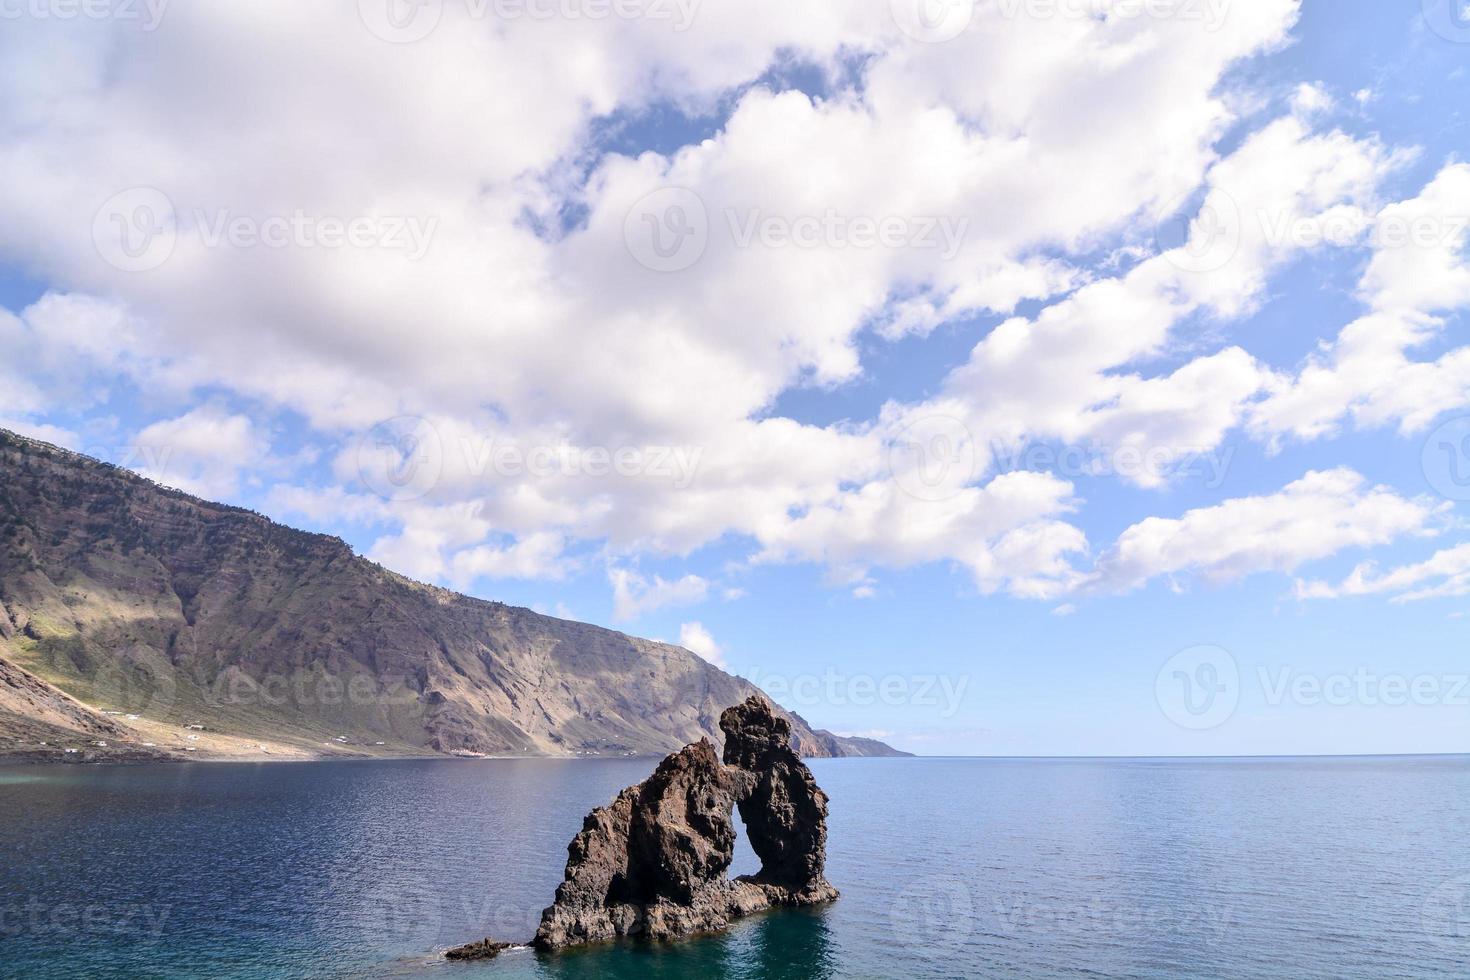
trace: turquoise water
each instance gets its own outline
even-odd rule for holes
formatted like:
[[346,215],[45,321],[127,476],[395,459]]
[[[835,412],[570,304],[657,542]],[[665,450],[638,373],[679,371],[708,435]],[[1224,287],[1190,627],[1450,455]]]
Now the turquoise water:
[[[1240,760],[821,760],[812,766],[832,798],[828,876],[845,894],[829,908],[760,915],[719,936],[661,949],[621,946],[547,956],[517,950],[486,964],[450,964],[434,951],[485,936],[527,939],[560,878],[567,843],[587,810],[650,772],[654,761],[448,761],[0,769],[0,977],[424,977],[445,980],[586,977],[1405,977],[1470,974],[1470,757]],[[755,866],[743,842],[736,871]]]

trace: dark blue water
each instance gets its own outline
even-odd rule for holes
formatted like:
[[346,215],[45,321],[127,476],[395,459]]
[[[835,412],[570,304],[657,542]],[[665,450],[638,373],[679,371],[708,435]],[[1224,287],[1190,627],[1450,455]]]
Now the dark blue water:
[[[587,810],[648,773],[653,760],[345,763],[0,769],[0,975],[7,977],[427,977],[445,980],[582,977],[1404,977],[1470,975],[1470,757],[1314,760],[836,760],[812,765],[832,799],[828,875],[845,896],[822,910],[771,913],[746,920],[728,934],[661,949],[625,945],[546,957],[518,950],[488,964],[447,964],[434,951],[482,936],[527,939],[561,875],[566,845]],[[736,870],[752,870],[754,858],[743,850]]]

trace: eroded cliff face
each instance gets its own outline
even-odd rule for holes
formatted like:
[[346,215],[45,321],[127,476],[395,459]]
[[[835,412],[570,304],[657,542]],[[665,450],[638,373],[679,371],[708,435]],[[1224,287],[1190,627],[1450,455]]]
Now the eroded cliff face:
[[[776,905],[805,905],[834,900],[839,894],[824,878],[827,800],[807,767],[790,747],[791,727],[760,694],[724,712],[719,723],[725,737],[723,765],[709,740],[698,741],[667,757],[646,781],[623,791],[610,805],[593,811],[569,846],[565,878],[557,890],[554,904],[544,911],[534,944],[545,950],[628,937],[660,941],[726,928],[734,918]],[[757,875],[730,880],[727,876],[737,838],[732,815],[737,807],[763,868]]]
[[[660,755],[703,737],[719,743],[718,711],[755,690],[681,648],[466,596],[410,581],[359,557],[337,538],[292,530],[249,511],[206,502],[110,466],[0,430],[0,656],[94,708],[118,710],[177,725],[203,721],[213,730],[319,747],[345,734],[358,750],[421,753]],[[793,732],[800,751],[813,755],[872,754],[872,746],[813,731],[798,719]]]

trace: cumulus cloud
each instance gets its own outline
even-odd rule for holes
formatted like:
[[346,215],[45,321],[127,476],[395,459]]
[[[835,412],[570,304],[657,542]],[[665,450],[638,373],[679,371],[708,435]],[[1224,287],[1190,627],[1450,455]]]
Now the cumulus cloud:
[[721,647],[706,628],[698,621],[680,624],[679,644],[713,665],[723,668],[727,666]]
[[257,431],[251,419],[243,415],[228,414],[216,408],[202,407],[175,418],[154,423],[141,430],[135,439],[139,472],[151,479],[207,498],[229,497],[237,491],[241,474],[258,472],[268,461],[269,439]]
[[1395,602],[1406,602],[1470,594],[1470,542],[1437,551],[1427,560],[1382,571],[1375,562],[1362,562],[1340,583],[1335,585],[1322,581],[1298,581],[1296,591],[1299,598],[1317,599],[1386,594],[1392,595]]
[[642,615],[667,606],[692,604],[704,601],[709,593],[709,581],[693,573],[671,581],[656,575],[650,579],[631,569],[613,567],[608,570],[608,577],[614,591],[614,617],[621,621],[636,619]]
[[1214,584],[1262,571],[1292,572],[1304,563],[1328,557],[1348,548],[1364,548],[1387,544],[1405,535],[1426,535],[1434,532],[1434,519],[1445,511],[1445,505],[1405,498],[1388,488],[1370,485],[1361,474],[1345,468],[1309,473],[1273,494],[1231,499],[1217,505],[1194,509],[1175,519],[1152,517],[1129,527],[1099,560],[1087,586],[1097,591],[1124,592],[1139,588],[1156,577],[1195,578]]
[[[560,578],[581,567],[569,555],[600,547],[620,620],[708,596],[702,577],[647,578],[630,568],[642,554],[681,559],[716,541],[737,541],[753,562],[820,562],[858,597],[874,594],[873,569],[939,562],[959,566],[980,592],[1050,599],[1093,582],[1077,487],[1058,475],[995,472],[994,447],[1047,439],[1163,449],[1171,458],[1216,447],[1246,419],[1261,438],[1326,431],[1339,416],[1417,420],[1462,391],[1457,360],[1366,394],[1345,381],[1318,397],[1236,345],[1180,336],[1192,319],[1226,323],[1251,311],[1282,264],[1335,243],[1280,239],[1273,223],[1336,217],[1359,229],[1385,217],[1376,189],[1403,158],[1377,141],[1317,130],[1327,93],[1305,84],[1286,118],[1247,121],[1233,66],[1285,43],[1300,11],[1295,0],[1253,0],[1211,25],[1189,17],[1034,17],[980,4],[967,30],[941,46],[913,40],[886,5],[777,0],[699,5],[683,31],[655,18],[493,19],[457,3],[417,42],[388,44],[352,6],[261,2],[175,7],[151,34],[117,22],[10,22],[0,42],[0,166],[0,253],[54,287],[39,303],[0,317],[0,343],[32,354],[24,378],[0,364],[0,415],[39,430],[58,403],[83,413],[104,403],[120,380],[177,402],[218,390],[301,421],[329,459],[331,486],[287,479],[268,498],[282,510],[375,528],[371,556],[404,573],[467,587],[479,578]],[[1009,317],[939,379],[935,394],[837,424],[811,424],[779,413],[783,393],[862,381],[864,344],[916,338],[980,314]],[[1408,347],[1436,328],[1423,318],[1464,299],[1449,250],[1441,256],[1379,253],[1363,280]],[[222,410],[157,433],[178,440],[213,425],[224,438],[190,462],[195,489],[230,492],[240,475],[225,464],[264,438]],[[654,150],[618,149],[650,110],[684,112],[700,138]],[[417,418],[412,495],[372,474],[405,463],[402,446],[378,437],[379,422]],[[963,466],[933,468],[934,439],[911,434],[935,418],[958,422]],[[1113,560],[1123,588],[1156,565],[1138,534]],[[1462,193],[1453,169],[1419,203],[1432,210]],[[1285,566],[1280,555],[1250,551],[1206,567]],[[775,81],[795,65],[822,81],[801,92]],[[1174,216],[1189,224],[1182,242],[1159,241],[1155,227]],[[1348,343],[1323,369],[1356,378]],[[1148,469],[1128,478],[1159,487],[1169,474]],[[1222,156],[1219,142],[1241,125],[1245,136]],[[1101,250],[1119,259],[1104,271],[1088,258]],[[662,250],[692,234],[692,253]],[[329,146],[332,167],[308,157]]]
[[1358,286],[1368,310],[1358,319],[1344,327],[1335,340],[1310,356],[1294,377],[1283,378],[1271,388],[1270,397],[1252,410],[1251,427],[1266,438],[1314,439],[1335,433],[1346,420],[1363,429],[1395,424],[1407,432],[1419,431],[1444,411],[1470,403],[1470,346],[1456,346],[1432,359],[1415,358],[1414,352],[1433,348],[1443,341],[1446,312],[1470,306],[1470,260],[1464,251],[1470,238],[1470,164],[1448,164],[1417,196],[1382,208],[1370,223],[1373,254]]

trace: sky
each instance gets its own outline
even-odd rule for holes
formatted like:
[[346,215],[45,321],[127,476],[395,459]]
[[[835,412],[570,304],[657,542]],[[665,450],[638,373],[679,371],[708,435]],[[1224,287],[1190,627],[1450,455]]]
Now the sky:
[[163,483],[343,538],[364,556],[418,580],[682,645],[757,684],[818,727],[875,737],[923,755],[1195,755],[1470,751],[1470,250],[1470,5],[1457,0],[466,0],[208,3],[156,0],[3,0],[0,42],[0,425],[129,467]]

